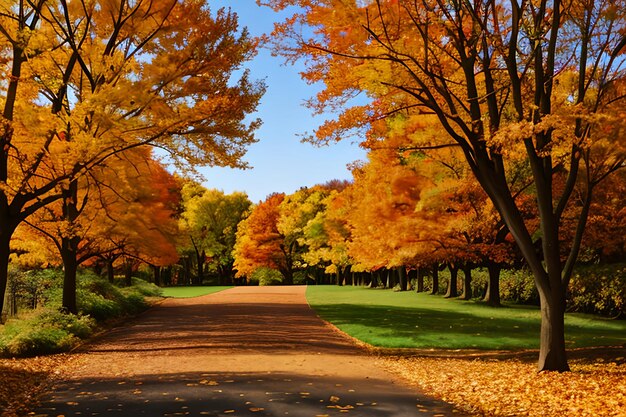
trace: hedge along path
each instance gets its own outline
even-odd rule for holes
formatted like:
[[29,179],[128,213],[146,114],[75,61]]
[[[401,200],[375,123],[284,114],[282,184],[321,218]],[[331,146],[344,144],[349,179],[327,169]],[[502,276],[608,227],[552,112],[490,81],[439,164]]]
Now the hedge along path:
[[179,416],[331,416],[340,415],[371,416],[440,416],[461,414],[450,405],[421,395],[378,367],[375,359],[321,320],[307,305],[304,286],[287,287],[238,287],[201,297],[186,299],[169,299],[122,327],[113,330],[83,348],[51,393],[44,397],[40,408],[33,412],[40,416]]

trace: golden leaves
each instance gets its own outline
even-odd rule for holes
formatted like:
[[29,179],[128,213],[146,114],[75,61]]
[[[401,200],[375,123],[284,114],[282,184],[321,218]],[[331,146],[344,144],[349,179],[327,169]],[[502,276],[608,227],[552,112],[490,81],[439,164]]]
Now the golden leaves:
[[549,372],[537,373],[535,364],[521,362],[516,360],[497,360],[413,357],[415,358],[393,358],[381,359],[384,366],[419,386],[428,394],[437,396],[469,411],[484,415],[505,416],[513,415],[538,417],[549,416],[620,416],[626,414],[626,364],[623,360],[610,362],[586,362],[578,360],[572,360],[572,372],[564,373]]

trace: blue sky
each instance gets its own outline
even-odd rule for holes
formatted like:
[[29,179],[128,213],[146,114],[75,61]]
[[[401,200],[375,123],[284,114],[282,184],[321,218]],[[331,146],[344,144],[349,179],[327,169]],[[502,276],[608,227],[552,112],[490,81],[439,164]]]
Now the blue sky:
[[[244,191],[255,204],[273,192],[291,193],[303,186],[309,186],[335,179],[352,178],[346,164],[365,158],[365,152],[349,139],[329,146],[317,147],[307,143],[300,143],[300,136],[315,129],[324,119],[312,117],[311,110],[303,106],[304,101],[315,94],[319,87],[307,85],[300,77],[298,67],[282,65],[282,58],[272,57],[269,51],[261,50],[256,58],[246,65],[251,71],[252,79],[266,79],[267,90],[254,117],[258,117],[264,122],[257,134],[258,142],[250,147],[245,159],[253,168],[246,170],[238,170],[216,167],[199,169],[205,178],[204,185],[209,188],[221,189],[225,192]],[[255,0],[214,0],[209,3],[214,11],[223,6],[229,7],[238,14],[241,26],[247,26],[253,37],[272,31],[274,21],[280,21],[282,17],[268,8],[257,6]]]

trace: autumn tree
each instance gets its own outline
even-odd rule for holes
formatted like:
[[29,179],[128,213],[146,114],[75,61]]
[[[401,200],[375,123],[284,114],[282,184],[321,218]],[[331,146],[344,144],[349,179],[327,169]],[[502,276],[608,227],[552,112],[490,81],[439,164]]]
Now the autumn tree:
[[[415,1],[382,0],[337,2],[322,0],[275,0],[268,3],[278,9],[294,3],[304,7],[303,11],[278,27],[275,34],[282,52],[293,60],[306,55],[309,66],[304,76],[311,81],[325,81],[327,88],[316,97],[319,108],[348,105],[340,119],[322,126],[317,133],[320,141],[337,138],[354,126],[364,126],[375,117],[432,115],[446,136],[422,134],[419,145],[423,148],[454,146],[461,148],[468,165],[505,222],[533,274],[540,298],[542,318],[538,370],[568,371],[564,333],[565,296],[584,233],[596,185],[624,165],[623,58],[626,42],[626,4],[620,1],[477,1],[473,2],[428,0]],[[506,163],[515,158],[524,159],[530,167],[540,232],[533,235],[525,223],[507,179]],[[572,237],[567,243],[560,239],[564,211],[571,205],[577,183],[582,197]],[[355,108],[349,106],[355,91],[365,91],[373,98],[371,104]],[[565,176],[564,186],[555,190],[554,181],[557,175]],[[300,30],[302,24],[314,30]]]
[[350,232],[347,219],[348,208],[350,207],[347,189],[352,185],[347,181],[332,181],[323,185],[314,198],[321,198],[319,202],[320,206],[312,218],[308,220],[302,229],[302,236],[299,241],[307,248],[302,256],[303,261],[308,265],[316,268],[315,281],[321,282],[319,271],[328,274],[336,274],[338,284],[342,283],[340,279],[342,274],[349,270],[353,263],[348,252],[348,244],[350,240]]
[[172,194],[175,183],[171,175],[158,163],[150,158],[148,148],[136,148],[107,159],[106,163],[92,169],[89,174],[78,179],[78,200],[76,217],[69,223],[64,215],[62,202],[54,202],[36,212],[23,223],[48,240],[49,245],[55,247],[57,262],[63,266],[64,277],[62,306],[69,312],[77,313],[76,284],[76,269],[82,264],[93,264],[97,258],[105,259],[110,280],[114,261],[122,256],[161,266],[170,264],[178,260],[173,238],[177,235],[177,221],[174,217],[177,201],[176,194]]
[[283,284],[293,284],[294,264],[294,252],[297,241],[285,241],[285,237],[279,230],[278,225],[280,217],[280,207],[285,198],[283,193],[274,193],[258,204],[253,206],[248,217],[239,223],[236,235],[236,241],[233,253],[234,259],[234,266],[238,278],[250,277],[256,270],[263,267],[274,269],[280,272],[283,277]]
[[202,282],[205,259],[209,259],[209,266],[217,272],[220,280],[232,281],[234,274],[232,252],[235,244],[237,225],[247,216],[251,203],[246,194],[237,192],[228,195],[218,190],[208,189],[193,183],[188,183],[183,188],[183,212],[181,217],[183,232],[187,235],[196,258],[197,263],[198,285]]
[[3,2],[0,8],[0,41],[3,83],[0,92],[3,119],[0,128],[0,304],[6,287],[10,240],[18,225],[38,210],[54,201],[62,201],[65,219],[71,224],[78,214],[78,179],[112,156],[141,145],[150,144],[164,149],[175,165],[182,169],[195,164],[242,166],[241,158],[260,121],[246,119],[246,115],[254,111],[264,90],[262,83],[253,82],[241,65],[255,53],[256,42],[238,26],[236,15],[224,9],[212,12],[204,1],[66,1],[15,1]]

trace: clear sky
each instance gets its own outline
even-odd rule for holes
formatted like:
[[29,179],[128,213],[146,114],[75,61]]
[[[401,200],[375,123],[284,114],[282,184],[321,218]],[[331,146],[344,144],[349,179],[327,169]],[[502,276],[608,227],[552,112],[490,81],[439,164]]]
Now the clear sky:
[[[311,110],[303,106],[304,101],[315,94],[319,87],[307,85],[300,77],[298,67],[282,65],[282,58],[273,57],[267,50],[260,50],[258,56],[246,65],[251,71],[252,79],[266,79],[267,90],[254,116],[262,120],[263,124],[257,132],[258,142],[250,147],[245,159],[253,168],[246,170],[236,170],[228,168],[200,168],[205,180],[205,187],[220,189],[227,193],[244,190],[255,204],[273,192],[291,193],[303,186],[310,186],[334,179],[352,178],[346,164],[365,158],[365,152],[349,139],[340,143],[322,147],[300,142],[300,136],[315,129],[324,119],[312,117]],[[253,36],[271,32],[274,21],[282,20],[280,15],[265,7],[257,7],[255,0],[214,0],[209,3],[213,11],[222,6],[230,7],[239,17],[240,24],[247,27]]]

